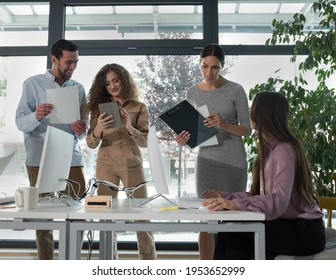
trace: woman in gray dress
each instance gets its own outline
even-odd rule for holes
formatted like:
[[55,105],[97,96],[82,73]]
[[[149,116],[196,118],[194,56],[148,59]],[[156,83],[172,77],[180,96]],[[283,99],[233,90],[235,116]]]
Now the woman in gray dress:
[[[187,90],[186,98],[191,104],[197,108],[206,104],[210,113],[206,118],[204,124],[209,127],[217,127],[219,131],[217,135],[218,144],[210,146],[200,146],[196,163],[196,193],[200,197],[204,191],[210,187],[214,186],[224,192],[230,192],[245,191],[247,182],[247,167],[246,154],[243,141],[241,136],[249,136],[251,132],[248,107],[248,101],[247,96],[242,86],[237,83],[228,80],[221,76],[220,73],[224,66],[225,55],[223,50],[219,45],[213,44],[209,44],[204,47],[200,55],[200,68],[203,76],[203,80]],[[214,238],[212,234],[200,233],[199,238],[199,247],[200,259],[212,259],[214,250]],[[190,137],[189,131],[183,131],[175,137],[177,142],[182,145],[186,144]]]

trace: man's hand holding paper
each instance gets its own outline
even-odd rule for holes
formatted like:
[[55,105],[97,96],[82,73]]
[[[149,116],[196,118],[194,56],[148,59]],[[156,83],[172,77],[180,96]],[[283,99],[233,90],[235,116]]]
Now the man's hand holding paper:
[[81,135],[85,132],[86,128],[86,126],[85,122],[81,121],[82,120],[78,120],[74,122],[71,125],[71,129],[75,134],[76,135]]
[[41,120],[45,117],[49,115],[53,109],[54,108],[52,104],[48,103],[37,104],[35,111],[35,115],[36,119],[40,121]]

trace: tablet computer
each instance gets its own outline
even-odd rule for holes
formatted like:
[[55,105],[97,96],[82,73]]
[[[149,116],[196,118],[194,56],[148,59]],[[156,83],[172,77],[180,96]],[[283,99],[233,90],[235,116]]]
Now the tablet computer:
[[190,132],[190,138],[186,144],[191,148],[194,148],[215,135],[218,134],[218,130],[214,127],[206,127],[203,122],[205,119],[187,100],[183,100],[183,101],[176,105],[172,108],[159,116],[177,135],[184,130]]
[[122,124],[119,107],[119,103],[117,102],[109,102],[107,103],[101,103],[97,106],[99,106],[100,115],[101,114],[104,112],[108,115],[113,115],[114,119],[114,123],[113,123],[106,128],[114,128],[121,127],[122,125]]

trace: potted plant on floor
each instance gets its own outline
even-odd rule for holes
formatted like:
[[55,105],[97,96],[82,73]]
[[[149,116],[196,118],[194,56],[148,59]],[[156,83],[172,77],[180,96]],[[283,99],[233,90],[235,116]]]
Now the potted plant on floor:
[[[258,84],[250,90],[250,100],[258,91],[270,90],[282,92],[288,99],[290,104],[290,125],[294,134],[302,140],[307,156],[310,162],[316,191],[318,197],[326,197],[336,199],[336,97],[335,88],[327,85],[331,76],[335,74],[336,68],[336,1],[320,0],[312,4],[312,12],[318,14],[320,19],[318,30],[306,32],[306,18],[304,14],[300,13],[295,14],[292,20],[286,22],[274,19],[272,23],[274,31],[271,38],[266,41],[267,47],[282,44],[293,44],[293,55],[290,62],[297,63],[300,54],[304,54],[304,60],[298,64],[298,74],[291,80],[285,80],[280,77],[271,77],[264,83]],[[317,85],[312,88],[305,77],[310,72],[314,72]],[[246,138],[246,143],[252,151],[255,149],[252,139]],[[253,160],[251,158],[250,167]]]

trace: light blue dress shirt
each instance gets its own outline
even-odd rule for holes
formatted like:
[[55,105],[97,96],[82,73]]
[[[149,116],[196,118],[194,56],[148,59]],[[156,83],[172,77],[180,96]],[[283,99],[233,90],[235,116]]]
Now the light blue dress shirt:
[[[75,135],[71,129],[69,124],[50,124],[49,118],[44,118],[40,121],[36,119],[35,114],[36,105],[43,103],[47,103],[46,89],[51,89],[60,88],[59,84],[55,81],[55,78],[48,69],[45,74],[41,74],[30,77],[24,81],[22,95],[16,111],[16,124],[18,129],[24,133],[24,141],[26,152],[26,166],[36,167],[39,166],[47,127],[49,125],[55,127],[71,134],[74,136],[73,156],[71,166],[84,166],[82,150],[77,140],[84,139],[86,135],[86,131],[81,135]],[[88,117],[85,90],[81,84],[71,79],[65,82],[61,87],[65,87],[77,85],[79,94],[79,104],[81,104],[80,113],[81,120],[88,124]]]

